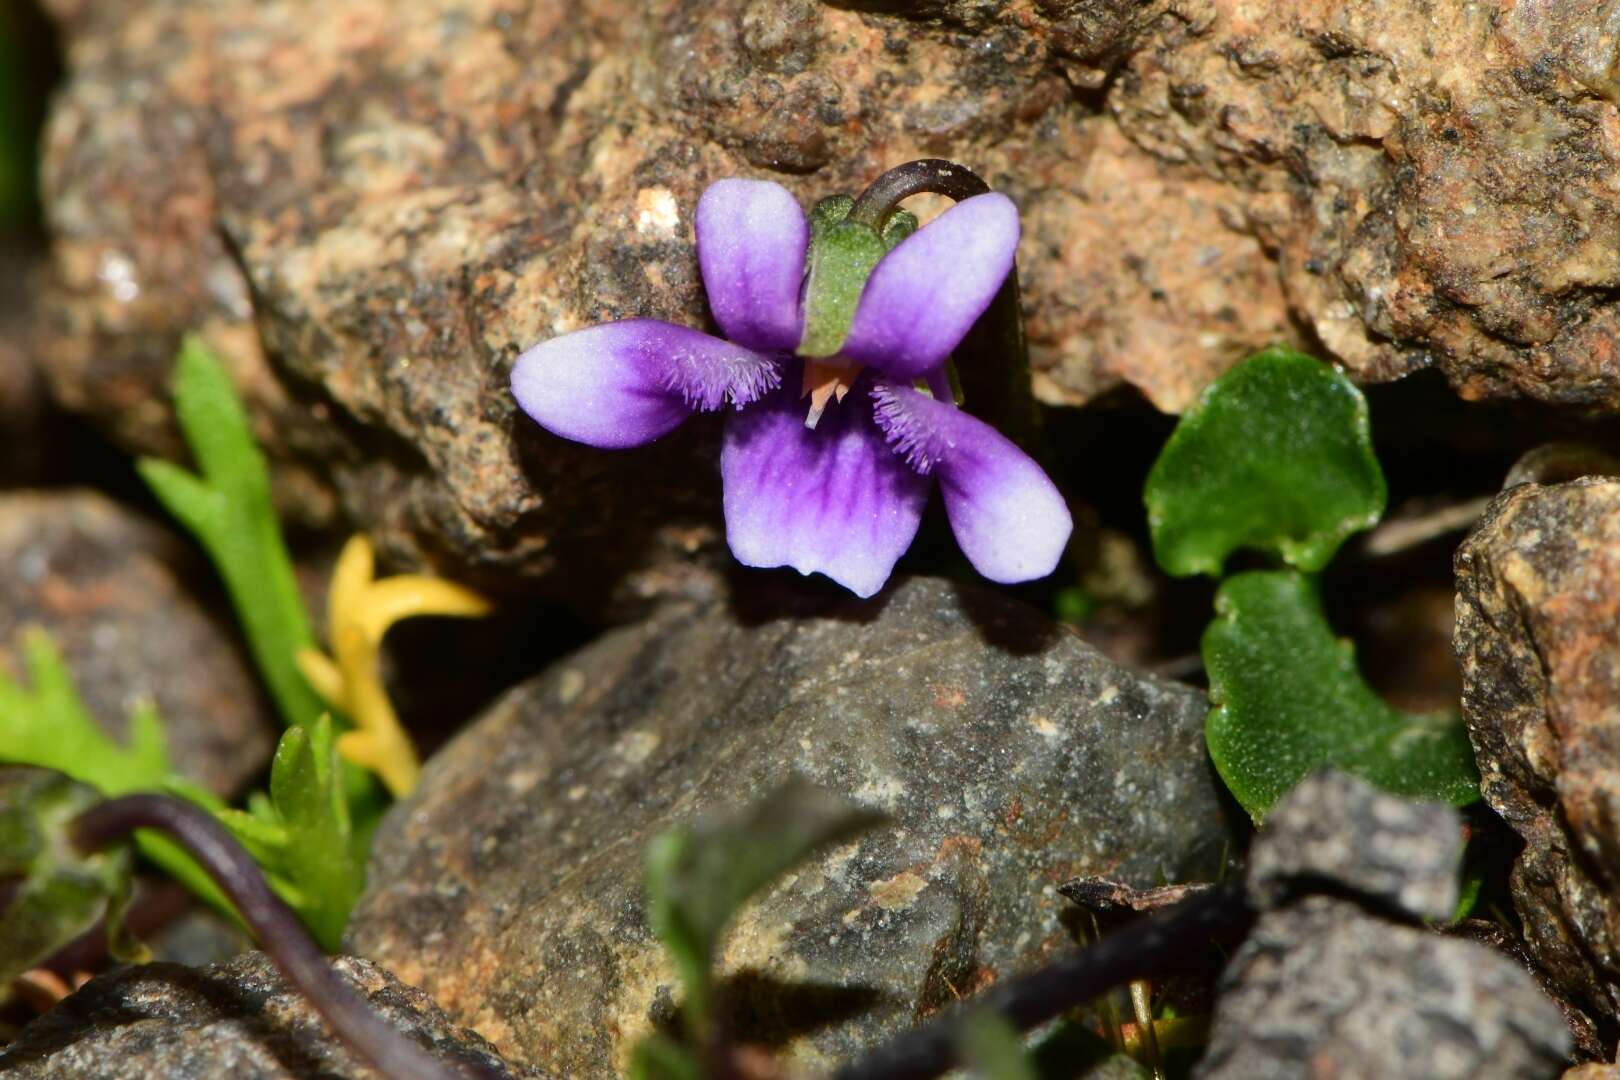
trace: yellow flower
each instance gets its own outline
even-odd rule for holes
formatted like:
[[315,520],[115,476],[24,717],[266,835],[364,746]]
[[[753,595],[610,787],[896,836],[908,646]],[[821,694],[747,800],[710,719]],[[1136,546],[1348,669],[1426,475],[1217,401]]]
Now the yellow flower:
[[298,666],[318,694],[356,726],[338,737],[337,751],[349,761],[377,773],[395,797],[403,797],[416,787],[420,762],[388,698],[380,676],[379,651],[383,635],[397,620],[422,615],[474,617],[489,613],[488,601],[462,586],[427,576],[406,574],[375,581],[374,551],[367,537],[358,533],[347,542],[334,569],[328,596],[328,638],[336,660],[314,649],[303,649],[296,655]]

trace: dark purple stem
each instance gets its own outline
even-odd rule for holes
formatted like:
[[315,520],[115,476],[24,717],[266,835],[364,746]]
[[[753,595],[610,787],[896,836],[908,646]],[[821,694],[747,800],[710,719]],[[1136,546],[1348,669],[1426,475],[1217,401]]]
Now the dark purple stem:
[[75,845],[86,854],[129,838],[136,829],[149,828],[168,833],[192,855],[233,903],[279,970],[311,1003],[335,1032],[383,1075],[393,1080],[468,1080],[468,1075],[494,1076],[481,1068],[470,1074],[433,1058],[418,1044],[383,1020],[357,991],[336,974],[297,916],[273,893],[256,862],[209,812],[181,799],[165,795],[139,794],[105,800],[78,816],[71,831]]
[[[1022,1032],[1055,1018],[1118,985],[1171,972],[1187,965],[1189,956],[1213,939],[1246,927],[1254,915],[1240,886],[1233,884],[1202,892],[1160,913],[1134,921],[1090,946],[1031,974],[999,983],[963,1007],[995,1011]],[[931,1023],[894,1039],[865,1058],[837,1072],[832,1080],[930,1080],[955,1066],[962,1015],[954,1010]]]
[[[965,398],[975,403],[974,410],[1038,460],[1050,462],[1051,456],[1032,395],[1027,343],[1024,335],[1017,269],[1015,265],[987,310],[955,351]],[[987,182],[967,167],[945,159],[921,159],[899,165],[878,177],[857,197],[847,219],[862,223],[881,233],[886,222],[904,199],[923,193],[941,194],[957,202],[990,192]]]
[[932,193],[944,195],[957,202],[990,191],[988,184],[975,173],[963,166],[945,159],[922,159],[900,165],[881,175],[858,197],[850,211],[848,220],[862,222],[880,233],[888,218],[903,200],[917,194]]

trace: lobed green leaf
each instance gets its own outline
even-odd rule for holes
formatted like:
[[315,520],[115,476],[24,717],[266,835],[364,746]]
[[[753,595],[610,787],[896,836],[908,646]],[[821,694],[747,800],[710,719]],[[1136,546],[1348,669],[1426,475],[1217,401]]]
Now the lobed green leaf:
[[38,766],[59,771],[110,796],[160,788],[171,774],[162,726],[154,708],[146,703],[134,709],[129,719],[129,742],[122,746],[105,733],[83,705],[57,647],[47,633],[37,628],[25,631],[22,645],[29,686],[24,686],[0,671],[0,762]]
[[337,951],[346,922],[364,884],[363,855],[354,840],[351,815],[330,717],[324,715],[311,726],[289,728],[282,736],[272,764],[269,796],[250,799],[250,811],[211,808],[266,871],[278,894],[296,911],[325,949]]
[[204,546],[225,583],[251,651],[285,723],[298,726],[315,722],[325,708],[297,669],[294,658],[298,650],[313,645],[313,635],[274,510],[267,465],[252,436],[245,413],[223,364],[199,339],[187,337],[178,358],[174,378],[174,399],[177,417],[201,475],[164,462],[145,458],[137,468],[158,499]]
[[1353,645],[1334,636],[1321,606],[1314,579],[1293,571],[1265,571],[1239,574],[1224,581],[1216,597],[1217,617],[1205,631],[1202,646],[1213,708],[1206,722],[1206,741],[1217,770],[1243,807],[1258,823],[1281,796],[1312,771],[1338,767],[1394,794],[1464,805],[1479,798],[1478,776],[1466,730],[1454,713],[1407,714],[1388,705],[1365,683],[1356,666]]
[[1387,485],[1372,449],[1366,401],[1358,389],[1331,366],[1279,346],[1256,354],[1215,381],[1181,420],[1151,470],[1144,493],[1155,556],[1162,568],[1172,575],[1220,574],[1230,554],[1241,548],[1257,549],[1303,570],[1321,570],[1347,537],[1376,523],[1385,507]]

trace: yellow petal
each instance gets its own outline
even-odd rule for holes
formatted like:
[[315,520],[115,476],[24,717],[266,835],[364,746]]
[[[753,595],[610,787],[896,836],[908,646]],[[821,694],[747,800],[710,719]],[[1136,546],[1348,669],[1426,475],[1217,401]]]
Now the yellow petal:
[[342,676],[351,707],[346,711],[352,714],[358,706],[354,699],[356,681],[377,670],[379,665],[379,651],[377,643],[367,637],[361,626],[351,621],[341,626],[331,642],[336,664]]
[[346,692],[344,676],[335,662],[323,653],[310,647],[296,651],[295,662],[300,671],[315,691],[329,706],[343,713],[349,713],[348,696]]
[[318,693],[344,712],[357,729],[338,736],[338,750],[347,760],[377,773],[396,798],[413,790],[421,768],[415,750],[399,722],[380,677],[379,650],[382,637],[395,621],[416,615],[477,616],[488,613],[490,604],[472,591],[452,583],[421,575],[402,575],[376,582],[374,550],[363,533],[349,539],[334,566],[328,597],[329,636],[333,659],[308,649],[297,656],[298,664]]
[[337,750],[346,759],[377,774],[396,799],[409,795],[418,782],[420,769],[414,750],[396,723],[392,729],[362,729],[345,732],[337,738]]
[[343,750],[343,739],[355,735],[345,756],[377,773],[396,797],[402,797],[415,787],[419,763],[413,746],[401,726],[380,678],[377,645],[366,638],[359,625],[345,625],[335,644],[349,707],[348,716],[359,730],[339,737],[339,750]]
[[425,615],[460,617],[475,617],[487,614],[491,610],[488,601],[465,587],[440,579],[417,575],[400,575],[375,582],[367,587],[350,617],[362,627],[369,642],[378,643],[391,625],[401,619]]
[[374,552],[367,536],[357,533],[345,544],[334,567],[328,593],[328,636],[335,648],[343,625],[355,617],[353,613],[361,603],[365,589],[371,584],[375,570]]
[[336,749],[341,756],[360,767],[375,772],[378,759],[378,755],[375,741],[368,732],[356,729],[339,734],[336,741]]

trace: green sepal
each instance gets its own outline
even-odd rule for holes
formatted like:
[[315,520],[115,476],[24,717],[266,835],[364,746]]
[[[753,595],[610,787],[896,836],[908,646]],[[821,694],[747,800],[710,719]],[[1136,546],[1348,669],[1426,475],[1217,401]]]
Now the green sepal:
[[834,196],[819,202],[810,215],[811,235],[804,303],[804,331],[797,351],[800,356],[819,358],[835,356],[848,338],[862,291],[874,267],[888,250],[883,239],[872,227],[846,219],[852,201],[846,196]]
[[846,220],[856,201],[848,194],[835,194],[819,200],[812,209],[808,217],[812,235],[812,240],[823,231]]
[[882,230],[882,240],[886,250],[891,250],[919,229],[919,222],[915,215],[905,209],[897,209],[891,215]]

